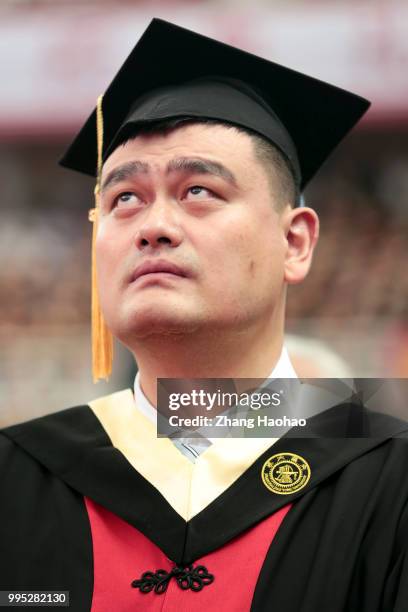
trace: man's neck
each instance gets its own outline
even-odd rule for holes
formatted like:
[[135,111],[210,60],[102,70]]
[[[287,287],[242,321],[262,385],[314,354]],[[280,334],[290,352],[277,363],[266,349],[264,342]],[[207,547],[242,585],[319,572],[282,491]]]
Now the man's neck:
[[141,388],[152,405],[157,406],[157,378],[166,378],[194,379],[201,378],[267,378],[277,363],[281,355],[283,343],[283,329],[281,333],[277,334],[267,340],[263,334],[254,335],[249,339],[245,332],[235,334],[228,336],[218,332],[212,334],[208,332],[202,337],[196,334],[192,343],[191,337],[176,336],[172,338],[152,337],[135,351],[135,357],[139,368]]

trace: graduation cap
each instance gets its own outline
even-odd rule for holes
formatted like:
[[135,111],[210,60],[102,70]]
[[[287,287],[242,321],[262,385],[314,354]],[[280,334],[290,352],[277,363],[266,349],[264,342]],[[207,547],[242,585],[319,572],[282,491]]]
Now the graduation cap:
[[[99,182],[103,163],[127,134],[154,122],[180,117],[215,119],[245,128],[257,133],[275,145],[287,159],[299,190],[303,189],[333,150],[371,105],[362,97],[241,50],[159,19],[153,19],[104,94],[99,97],[97,106],[59,163],[65,167],[97,177],[96,206],[90,217],[94,224],[94,241],[97,227]],[[93,337],[93,363],[94,379],[109,376],[112,359],[112,338],[103,320],[98,301],[93,248],[93,284],[92,301]]]

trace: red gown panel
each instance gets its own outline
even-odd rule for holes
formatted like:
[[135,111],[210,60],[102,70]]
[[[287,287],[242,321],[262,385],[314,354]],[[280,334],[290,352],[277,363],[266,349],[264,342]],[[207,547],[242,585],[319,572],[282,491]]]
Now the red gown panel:
[[92,612],[111,612],[115,610],[122,612],[146,611],[181,612],[207,612],[214,609],[220,612],[241,612],[249,610],[260,571],[266,555],[272,541],[291,505],[286,506],[229,542],[225,546],[210,553],[197,560],[193,565],[204,565],[210,573],[214,575],[214,581],[198,592],[182,590],[172,577],[164,594],[157,594],[153,591],[145,594],[130,586],[132,581],[140,578],[143,572],[163,569],[170,572],[174,564],[161,550],[138,530],[111,512],[85,497],[86,505],[91,525],[94,559],[94,588],[92,606]]

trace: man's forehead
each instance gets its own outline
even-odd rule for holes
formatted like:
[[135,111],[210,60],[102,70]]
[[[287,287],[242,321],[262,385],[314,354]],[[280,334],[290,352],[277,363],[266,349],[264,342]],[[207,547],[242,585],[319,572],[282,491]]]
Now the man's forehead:
[[137,134],[117,147],[104,163],[102,171],[102,182],[106,177],[106,175],[119,166],[128,162],[138,162],[138,172],[164,172],[175,167],[183,158],[200,159],[209,159],[215,162],[234,166],[242,161],[246,163],[251,160],[255,161],[253,146],[250,136],[234,126],[218,124],[206,124],[194,123],[175,127],[164,131],[160,130],[147,133]]

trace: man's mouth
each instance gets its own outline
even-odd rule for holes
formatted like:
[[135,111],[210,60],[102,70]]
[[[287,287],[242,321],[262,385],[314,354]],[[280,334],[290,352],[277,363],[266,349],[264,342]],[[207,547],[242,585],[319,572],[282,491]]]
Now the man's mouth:
[[188,276],[186,269],[179,266],[175,264],[162,259],[158,260],[152,261],[146,261],[141,264],[136,268],[131,277],[131,282],[133,282],[142,276],[149,274],[156,274],[165,273],[175,275],[175,276],[186,277]]

